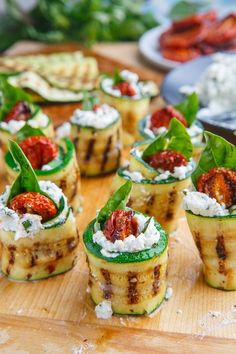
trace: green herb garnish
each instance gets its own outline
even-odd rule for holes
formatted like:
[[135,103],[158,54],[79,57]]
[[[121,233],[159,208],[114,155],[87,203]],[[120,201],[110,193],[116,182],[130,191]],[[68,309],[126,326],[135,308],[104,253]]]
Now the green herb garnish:
[[186,120],[188,124],[188,126],[191,126],[196,119],[196,115],[199,109],[199,100],[198,96],[195,92],[190,95],[189,95],[182,101],[178,104],[174,106],[178,111],[182,113]]
[[159,151],[166,150],[173,150],[178,152],[185,156],[187,159],[191,158],[193,149],[190,137],[183,125],[176,118],[172,118],[168,131],[161,134],[157,136],[147,148],[143,151],[142,158],[145,158],[154,154]]
[[42,130],[38,128],[34,128],[27,124],[25,124],[17,133],[16,138],[17,136],[17,141],[19,142],[31,136],[45,136],[45,135]]
[[117,69],[115,69],[113,77],[113,84],[116,85],[121,84],[119,83],[124,83],[125,81],[125,80],[121,75],[119,70]]
[[153,217],[151,217],[153,216],[149,217],[149,219],[145,222],[144,227],[142,231],[142,233],[146,233],[145,232],[150,224]]
[[87,111],[91,111],[93,110],[93,106],[98,103],[99,100],[97,96],[94,96],[89,93],[86,91],[84,91],[82,105],[82,110]]
[[6,78],[2,75],[0,75],[0,100],[1,104],[0,111],[0,121],[3,121],[6,115],[12,108],[17,102],[22,101],[29,103],[31,102],[31,96],[29,95],[21,89],[13,86],[9,84]]
[[219,136],[209,132],[205,132],[206,143],[206,147],[202,153],[198,164],[195,170],[192,175],[192,181],[196,188],[199,177],[203,174],[207,172],[211,169],[217,167],[222,167],[231,169],[236,171],[236,147],[223,138]]
[[127,206],[126,205],[132,186],[132,181],[128,181],[120,187],[108,200],[104,207],[99,211],[97,218],[97,222],[102,226],[104,225],[105,221],[109,218],[113,211],[117,210],[118,209],[123,209]]

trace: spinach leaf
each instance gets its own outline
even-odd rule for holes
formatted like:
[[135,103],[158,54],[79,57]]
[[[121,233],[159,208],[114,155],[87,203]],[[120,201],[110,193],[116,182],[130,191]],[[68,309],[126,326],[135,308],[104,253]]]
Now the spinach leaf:
[[196,119],[196,115],[199,109],[199,99],[197,94],[195,93],[191,93],[193,94],[189,95],[182,101],[178,104],[174,106],[179,112],[181,112],[186,119],[189,127],[190,126],[191,126]]
[[196,188],[199,177],[204,173],[207,172],[212,168],[217,167],[223,167],[231,169],[236,171],[236,147],[232,144],[227,141],[223,138],[219,136],[209,132],[205,132],[206,143],[206,147],[202,153],[198,164],[195,170],[192,175],[192,181]]
[[29,95],[21,89],[13,86],[8,83],[6,76],[2,75],[0,75],[0,99],[1,103],[0,112],[0,121],[2,121],[6,115],[11,109],[18,101],[22,101],[31,102],[31,96]]
[[92,95],[86,91],[84,91],[83,96],[82,106],[82,110],[89,111],[93,110],[93,106],[98,103],[98,97]]
[[120,83],[126,82],[125,81],[125,79],[120,75],[120,71],[117,69],[115,69],[113,76],[113,84],[116,85]]
[[170,18],[175,20],[178,19],[188,16],[189,16],[197,12],[208,5],[209,5],[210,1],[208,0],[199,1],[189,0],[181,0],[174,4],[169,13]]
[[34,136],[45,136],[45,135],[42,130],[38,128],[34,128],[27,124],[25,124],[17,133],[17,141],[19,142],[27,138],[27,137]]
[[144,227],[142,231],[142,233],[146,233],[145,232],[147,229],[153,217],[151,217],[153,216],[149,217],[149,219],[145,222]]
[[11,140],[9,142],[9,148],[13,158],[20,168],[20,173],[12,185],[8,200],[9,201],[14,197],[19,194],[23,192],[38,192],[42,194],[36,175],[30,163],[17,143]]
[[160,135],[156,138],[154,140],[144,151],[142,157],[144,158],[152,155],[159,151],[164,150],[173,150],[178,152],[185,156],[188,160],[192,155],[193,148],[190,137],[187,132],[183,125],[174,117],[171,121],[168,131]]
[[120,187],[108,200],[104,207],[100,210],[98,215],[97,218],[97,222],[103,226],[103,225],[108,218],[109,218],[113,211],[117,210],[118,209],[124,209],[126,205],[132,186],[132,181],[128,181]]

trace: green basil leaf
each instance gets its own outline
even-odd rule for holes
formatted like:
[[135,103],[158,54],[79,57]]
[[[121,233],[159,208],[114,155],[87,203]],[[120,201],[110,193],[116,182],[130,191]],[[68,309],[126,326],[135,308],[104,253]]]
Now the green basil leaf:
[[236,171],[236,147],[223,138],[219,136],[209,132],[205,132],[206,143],[206,147],[202,153],[198,164],[195,170],[192,175],[192,181],[196,188],[199,177],[204,173],[207,172],[211,169],[217,167],[223,167],[231,169]]
[[42,130],[38,128],[34,128],[27,124],[25,124],[17,133],[17,141],[19,142],[31,136],[45,136],[45,135]]
[[142,231],[143,234],[147,229],[153,217],[152,216],[145,222],[144,227]]
[[93,110],[93,106],[98,103],[98,97],[96,96],[94,96],[90,94],[86,91],[84,91],[83,96],[82,106],[82,110],[88,111],[92,111]]
[[108,218],[109,218],[113,211],[117,210],[118,209],[124,209],[126,205],[132,186],[132,181],[128,181],[120,187],[108,200],[104,207],[100,210],[98,215],[97,218],[97,222],[102,225],[103,225]]
[[29,95],[21,89],[13,86],[9,84],[6,78],[6,75],[4,78],[4,75],[0,75],[0,99],[1,103],[0,114],[0,121],[2,121],[6,115],[11,109],[18,101],[22,101],[30,103],[31,101],[31,96]]
[[159,151],[166,150],[173,150],[178,152],[185,156],[188,160],[192,155],[193,148],[190,137],[185,128],[175,117],[171,121],[168,131],[160,135],[156,138],[153,141],[144,151],[142,157],[144,158],[152,155]]
[[9,201],[17,195],[23,192],[38,192],[42,194],[36,175],[30,163],[17,143],[11,140],[9,142],[9,149],[15,161],[19,166],[20,168],[20,172],[18,176],[12,185],[8,200]]
[[181,112],[186,119],[189,127],[190,126],[191,126],[196,119],[196,115],[199,109],[199,100],[198,96],[195,92],[190,95],[189,95],[182,101],[178,104],[174,106],[179,112]]
[[113,84],[116,85],[120,83],[121,83],[125,82],[124,78],[120,75],[120,71],[117,69],[115,69],[113,77]]

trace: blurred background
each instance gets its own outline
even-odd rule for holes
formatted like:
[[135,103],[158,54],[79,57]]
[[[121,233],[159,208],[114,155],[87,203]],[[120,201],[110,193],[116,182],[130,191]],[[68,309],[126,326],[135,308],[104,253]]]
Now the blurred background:
[[217,9],[222,16],[226,13],[234,10],[236,6],[235,0],[183,0],[179,1],[175,0],[137,0],[135,1],[129,0],[29,0],[0,0],[0,51],[3,51],[17,41],[28,39],[46,42],[54,42],[77,41],[83,43],[87,46],[91,46],[95,42],[137,41],[144,32],[151,28],[174,19],[183,17],[197,11],[205,11],[211,8]]

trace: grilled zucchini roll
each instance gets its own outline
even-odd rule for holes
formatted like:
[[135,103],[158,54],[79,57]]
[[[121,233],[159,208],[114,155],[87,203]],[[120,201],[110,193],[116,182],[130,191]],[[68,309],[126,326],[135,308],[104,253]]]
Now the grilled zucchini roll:
[[173,232],[177,227],[178,216],[181,210],[182,196],[183,189],[188,188],[191,183],[190,176],[194,168],[194,163],[191,158],[192,152],[192,146],[190,138],[184,127],[179,121],[174,118],[171,122],[169,130],[156,138],[157,139],[137,143],[130,153],[130,161],[127,167],[118,169],[112,188],[116,189],[128,179],[132,181],[133,186],[128,205],[135,210],[142,212],[154,217],[162,226],[168,232]]
[[75,221],[73,214],[67,203],[67,199],[59,188],[51,182],[47,181],[38,181],[32,167],[20,148],[15,142],[10,141],[10,150],[14,158],[20,167],[21,171],[11,187],[7,187],[5,191],[0,198],[0,237],[2,249],[1,261],[1,270],[7,277],[17,280],[35,280],[45,278],[65,272],[72,268],[76,260],[76,250],[78,243],[78,238]]
[[196,116],[199,109],[199,105],[198,96],[194,92],[176,106],[167,106],[157,110],[152,113],[148,115],[139,122],[139,132],[142,137],[146,139],[154,138],[167,130],[169,126],[171,120],[174,116],[177,119],[185,126],[188,133],[190,135],[193,146],[193,156],[197,161],[204,147],[203,139],[203,135],[204,129],[200,121],[196,120]]
[[5,78],[1,77],[0,80],[0,99],[1,103],[0,110],[0,141],[3,151],[7,150],[8,139],[16,139],[16,134],[26,123],[32,127],[36,128],[40,128],[46,136],[53,137],[54,133],[52,122],[47,115],[45,115],[39,107],[35,105],[31,104],[31,100],[30,96],[20,89],[16,88],[12,86],[7,82]]
[[[80,174],[73,143],[69,138],[64,138],[57,144],[53,142],[50,138],[46,137],[40,129],[33,128],[27,125],[26,125],[17,133],[17,140],[19,144],[35,171],[36,175],[39,180],[48,180],[54,183],[59,187],[60,187],[67,198],[74,211],[77,212],[80,206]],[[14,160],[9,150],[4,157],[4,162],[8,180],[10,184],[16,177],[19,172],[19,167]]]
[[114,77],[103,77],[100,82],[100,89],[101,101],[115,107],[120,112],[122,119],[122,141],[125,146],[131,145],[136,140],[139,138],[138,128],[138,122],[147,114],[149,110],[151,93],[149,84],[139,80],[138,75],[127,70],[124,70],[120,72],[115,72]]
[[59,137],[65,135],[69,135],[74,142],[81,173],[84,176],[93,176],[102,175],[117,170],[120,164],[121,150],[120,134],[121,130],[121,121],[120,116],[117,110],[105,104],[95,104],[92,98],[91,97],[84,99],[82,110],[77,108],[70,120],[70,123],[66,123],[59,128],[57,132]]
[[101,313],[103,308],[111,315],[112,313],[126,315],[139,315],[148,314],[154,311],[162,302],[165,296],[166,290],[166,274],[168,258],[168,239],[166,234],[155,220],[126,207],[126,201],[132,186],[131,182],[127,181],[108,201],[105,206],[101,209],[96,218],[88,226],[83,236],[83,240],[89,268],[89,282],[93,301],[97,304],[96,311],[100,318],[108,318],[107,313]]
[[192,176],[193,183],[197,191],[185,191],[184,206],[188,223],[203,263],[203,271],[206,282],[213,287],[225,290],[236,290],[236,264],[235,260],[236,248],[236,147],[222,138],[206,131],[207,145],[201,156],[198,166]]

